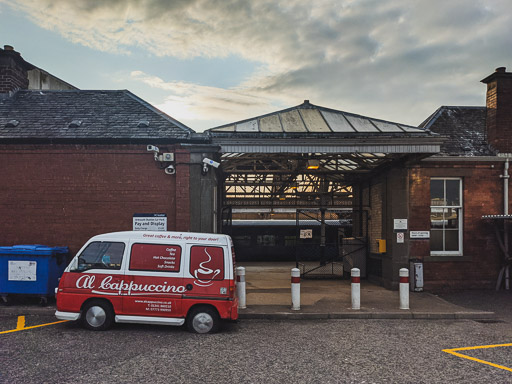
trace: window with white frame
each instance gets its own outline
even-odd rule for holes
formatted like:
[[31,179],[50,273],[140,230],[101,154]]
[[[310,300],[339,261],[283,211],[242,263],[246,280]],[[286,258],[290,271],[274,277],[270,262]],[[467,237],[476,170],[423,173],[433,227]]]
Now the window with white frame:
[[430,251],[431,255],[453,255],[455,256],[462,255],[462,178],[431,178],[430,183],[430,196],[431,200],[430,207],[431,226],[430,231]]

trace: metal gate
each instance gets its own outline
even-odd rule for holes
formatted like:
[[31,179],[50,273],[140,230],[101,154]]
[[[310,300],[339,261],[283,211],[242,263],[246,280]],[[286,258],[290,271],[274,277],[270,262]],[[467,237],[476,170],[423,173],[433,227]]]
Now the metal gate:
[[343,277],[343,254],[341,246],[344,237],[351,233],[352,221],[352,210],[305,209],[299,209],[296,214],[296,224],[297,228],[296,243],[296,266],[301,270],[301,277],[306,278],[338,278]]

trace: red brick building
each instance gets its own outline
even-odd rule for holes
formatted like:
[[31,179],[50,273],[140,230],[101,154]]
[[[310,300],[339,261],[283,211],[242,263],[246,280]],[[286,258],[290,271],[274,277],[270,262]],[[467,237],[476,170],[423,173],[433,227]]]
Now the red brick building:
[[[412,259],[423,264],[424,289],[434,290],[482,287],[494,287],[505,260],[495,231],[503,238],[504,221],[483,220],[481,216],[506,214],[510,204],[504,192],[508,179],[504,178],[506,159],[512,156],[512,74],[501,68],[483,80],[487,87],[487,107],[441,107],[419,127],[407,126],[315,106],[307,102],[297,107],[212,129],[207,134],[199,134],[125,90],[117,91],[79,90],[28,63],[10,46],[0,51],[0,245],[43,243],[52,246],[69,246],[73,253],[91,236],[99,233],[133,229],[134,214],[166,214],[168,230],[218,232],[221,214],[231,209],[226,199],[228,189],[238,193],[243,182],[248,192],[261,187],[269,190],[263,203],[275,207],[320,207],[330,195],[330,208],[336,208],[340,201],[362,215],[354,222],[353,235],[363,237],[368,245],[365,267],[367,277],[393,289],[398,287],[399,269],[410,266]],[[297,177],[310,159],[317,163],[317,170],[304,172],[302,196],[297,193]],[[221,168],[215,172],[203,163],[205,157],[219,161]],[[236,200],[245,205],[258,201],[254,192]],[[386,250],[379,249],[377,239],[386,240]],[[295,197],[294,205],[289,205],[290,197]],[[502,247],[510,249],[509,240]]]
[[[133,214],[154,213],[167,215],[167,230],[198,230],[211,231],[213,226],[211,189],[197,186],[213,182],[213,175],[201,175],[201,159],[210,150],[202,146],[204,139],[196,137],[192,130],[126,90],[112,91],[79,90],[73,87],[66,89],[29,89],[28,72],[35,68],[10,47],[6,46],[4,50],[0,49],[0,207],[1,216],[0,245],[29,244],[46,244],[52,246],[68,246],[73,253],[91,236],[106,232],[132,229]],[[158,146],[158,153],[146,150],[148,145]],[[202,199],[210,201],[209,205],[192,203]],[[165,153],[172,154],[170,159],[159,158]],[[201,209],[209,212],[201,217]],[[56,84],[55,79],[45,84]]]
[[[442,289],[486,287],[490,288],[496,285],[498,273],[506,261],[499,246],[496,229],[501,232],[506,223],[482,219],[482,216],[507,214],[511,206],[508,196],[504,195],[508,179],[504,178],[506,160],[512,156],[512,74],[499,67],[495,72],[481,81],[487,85],[486,107],[441,107],[421,125],[427,129],[448,136],[440,154],[424,160],[418,165],[411,167],[409,177],[411,230],[431,229],[430,241],[410,240],[409,256],[421,258],[424,263],[426,289]],[[510,249],[509,244],[505,244],[506,249]]]
[[[390,287],[396,287],[399,268],[407,267],[408,263],[413,260],[423,263],[424,288],[428,290],[439,290],[471,288],[491,288],[496,286],[500,270],[506,263],[504,253],[500,248],[497,233],[503,241],[505,220],[486,220],[481,216],[492,215],[504,215],[511,206],[505,191],[508,180],[505,176],[506,159],[512,157],[512,74],[499,67],[495,72],[481,81],[487,85],[487,107],[464,107],[442,106],[419,126],[444,136],[446,141],[441,146],[441,152],[417,162],[396,164],[393,168],[358,185],[360,194],[355,196],[355,206],[367,207],[369,214],[369,227],[370,250],[367,261],[369,277],[377,280]],[[394,219],[407,219],[407,228],[402,239],[398,240]],[[379,253],[375,239],[386,239],[388,252]],[[506,237],[502,248],[510,249],[510,236]],[[505,231],[510,232],[510,226]]]

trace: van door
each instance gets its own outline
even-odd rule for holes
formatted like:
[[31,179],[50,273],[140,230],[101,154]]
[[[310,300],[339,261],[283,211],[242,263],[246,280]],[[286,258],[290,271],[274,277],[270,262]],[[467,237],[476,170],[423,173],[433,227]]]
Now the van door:
[[123,297],[124,315],[166,317],[183,317],[181,301],[184,292],[182,260],[183,250],[181,244],[160,244],[154,243],[132,242],[128,265],[126,269],[127,291]]
[[187,296],[202,297],[214,297],[227,298],[229,294],[229,276],[227,273],[230,269],[226,262],[227,248],[223,246],[197,245],[188,245],[190,258],[187,272],[187,276],[192,278],[192,289],[187,290]]

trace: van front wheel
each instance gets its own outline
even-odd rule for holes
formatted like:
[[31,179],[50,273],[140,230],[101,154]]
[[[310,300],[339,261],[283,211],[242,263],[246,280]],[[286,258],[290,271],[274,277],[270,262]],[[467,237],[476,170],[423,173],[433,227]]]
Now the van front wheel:
[[192,309],[189,313],[187,317],[187,327],[190,332],[199,333],[201,334],[206,333],[214,333],[218,331],[220,324],[220,318],[217,312],[213,308],[206,306],[200,306]]
[[108,329],[112,324],[114,319],[114,315],[113,311],[111,307],[107,302],[99,300],[93,300],[86,304],[82,312],[82,321],[85,328],[96,331],[100,331]]

